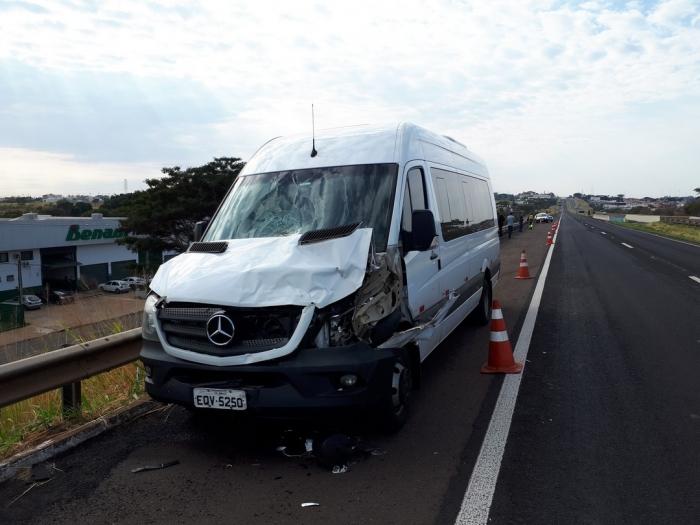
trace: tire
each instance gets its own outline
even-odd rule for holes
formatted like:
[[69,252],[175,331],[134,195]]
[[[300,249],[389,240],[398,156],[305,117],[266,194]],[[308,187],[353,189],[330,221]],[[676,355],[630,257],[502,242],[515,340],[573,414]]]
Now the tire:
[[411,402],[411,396],[413,388],[412,370],[408,359],[403,357],[399,357],[394,364],[390,387],[387,395],[376,414],[378,426],[382,431],[392,434],[398,432],[405,424],[409,417]]
[[471,313],[470,320],[475,324],[481,326],[487,325],[491,320],[492,292],[492,286],[490,278],[485,277],[482,287],[482,292],[479,303],[476,309]]

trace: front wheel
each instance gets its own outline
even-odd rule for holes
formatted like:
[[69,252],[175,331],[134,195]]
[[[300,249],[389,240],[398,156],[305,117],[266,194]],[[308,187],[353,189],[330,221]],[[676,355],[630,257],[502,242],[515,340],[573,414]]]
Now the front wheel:
[[386,432],[390,433],[394,433],[401,429],[408,420],[410,409],[411,392],[413,388],[412,372],[408,360],[401,357],[396,360],[393,366],[391,381],[391,387],[388,394],[383,401],[377,412],[377,416],[379,427]]
[[490,322],[491,318],[492,294],[492,286],[490,278],[485,277],[482,287],[482,291],[479,303],[471,315],[471,319],[476,325],[485,326]]

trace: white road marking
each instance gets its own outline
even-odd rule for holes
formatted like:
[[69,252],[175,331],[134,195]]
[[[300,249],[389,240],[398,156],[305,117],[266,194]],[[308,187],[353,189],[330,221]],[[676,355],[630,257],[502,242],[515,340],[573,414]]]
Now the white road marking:
[[519,374],[506,374],[485,436],[455,523],[459,525],[486,524],[496,487],[496,484],[522,377],[525,370],[525,364],[546,279],[559,229],[554,234],[555,244],[551,245],[542,268],[540,275],[514,350],[514,359],[524,364],[523,371]]
[[603,235],[607,235],[607,233],[603,231],[599,232]]
[[[654,236],[663,239],[683,244],[697,248],[700,248],[698,244],[671,238],[660,235],[646,231],[642,230],[636,230],[636,229],[632,231],[639,233]],[[620,228],[624,228],[626,227],[610,223],[614,226]]]
[[620,243],[624,246],[630,249],[634,249],[632,248],[634,247],[628,244],[623,242],[624,243]]
[[692,276],[688,276],[688,277],[696,282],[700,283],[700,277],[694,276],[690,275]]

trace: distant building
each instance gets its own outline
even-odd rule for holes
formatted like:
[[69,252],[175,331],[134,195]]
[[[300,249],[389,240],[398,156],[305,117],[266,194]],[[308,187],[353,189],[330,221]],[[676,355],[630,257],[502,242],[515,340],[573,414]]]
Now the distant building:
[[57,194],[45,194],[47,195],[42,195],[42,201],[46,203],[53,203],[57,202],[62,199],[63,199],[63,195]]
[[45,285],[55,288],[80,289],[95,288],[98,284],[109,280],[122,278],[132,274],[136,264],[155,266],[163,262],[163,253],[137,253],[116,242],[127,234],[121,227],[121,218],[105,218],[99,213],[93,213],[91,217],[58,217],[28,213],[13,219],[0,219],[0,301],[16,297],[18,284],[18,260],[24,293],[36,293]]

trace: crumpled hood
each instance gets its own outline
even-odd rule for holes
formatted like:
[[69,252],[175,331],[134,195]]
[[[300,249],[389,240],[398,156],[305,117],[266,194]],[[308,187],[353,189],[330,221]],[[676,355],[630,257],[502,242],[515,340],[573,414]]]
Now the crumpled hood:
[[304,306],[314,304],[321,308],[333,303],[358,289],[364,280],[372,232],[371,228],[358,229],[349,236],[305,245],[298,245],[300,234],[284,237],[227,240],[229,249],[219,254],[186,252],[161,265],[150,286],[153,291],[170,302],[177,301],[248,307],[291,305]]

